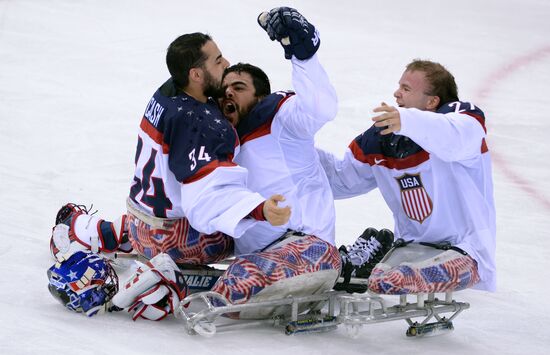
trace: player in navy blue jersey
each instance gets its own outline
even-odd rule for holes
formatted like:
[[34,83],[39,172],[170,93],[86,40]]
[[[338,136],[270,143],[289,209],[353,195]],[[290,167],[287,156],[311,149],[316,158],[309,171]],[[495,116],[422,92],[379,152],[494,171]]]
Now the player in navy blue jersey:
[[[148,104],[141,122],[135,159],[136,169],[130,192],[129,204],[152,217],[165,218],[187,218],[194,228],[204,233],[222,232],[233,237],[239,237],[242,233],[264,217],[270,222],[276,225],[285,223],[289,213],[289,208],[274,209],[275,213],[271,221],[271,210],[263,203],[266,199],[246,188],[247,172],[232,161],[239,143],[236,133],[224,118],[216,103],[211,97],[220,88],[222,72],[229,64],[209,36],[198,32],[178,37],[169,47],[166,59],[171,78],[157,90]],[[261,209],[258,214],[251,213],[261,204]],[[277,202],[268,200],[268,204]],[[282,213],[281,219],[276,213]]]
[[[471,103],[459,101],[454,77],[441,65],[430,61],[416,60],[407,65],[394,94],[398,107],[383,104],[375,109],[374,125],[351,142],[343,160],[319,150],[322,163],[328,175],[335,198],[339,199],[357,196],[378,187],[393,214],[395,223],[394,232],[400,243],[374,268],[369,279],[369,287],[373,292],[393,294],[452,291],[470,287],[493,291],[496,286],[495,261],[496,228],[490,153],[487,148],[485,118],[483,112]],[[353,265],[352,269],[360,269],[361,265]]]
[[[260,221],[274,226],[287,224],[290,214],[290,206],[278,207],[277,203],[284,200],[283,195],[273,194],[268,199],[246,187],[247,171],[232,160],[238,151],[239,143],[235,130],[223,116],[217,104],[211,97],[219,91],[223,72],[229,64],[209,35],[198,33],[181,35],[170,44],[165,58],[171,77],[154,94],[148,103],[140,123],[135,158],[135,170],[127,203],[129,213],[115,223],[106,222],[90,214],[83,206],[65,205],[56,219],[56,224],[61,224],[52,237],[52,252],[60,258],[79,248],[102,252],[110,252],[129,244],[140,254],[150,259],[164,252],[179,264],[205,264],[222,260],[233,252],[233,240]],[[154,313],[156,300],[139,308],[139,314],[147,319],[166,315]],[[128,299],[138,297],[142,291],[135,288],[116,299],[123,303]]]

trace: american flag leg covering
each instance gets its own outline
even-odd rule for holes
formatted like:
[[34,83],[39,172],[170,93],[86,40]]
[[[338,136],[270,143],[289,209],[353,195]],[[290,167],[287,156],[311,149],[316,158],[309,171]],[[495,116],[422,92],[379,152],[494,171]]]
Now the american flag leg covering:
[[[212,290],[222,295],[233,304],[240,304],[252,301],[258,301],[275,298],[281,298],[288,295],[299,296],[321,293],[332,288],[340,272],[341,259],[337,249],[329,243],[314,236],[313,235],[292,235],[280,242],[263,251],[238,256],[216,283]],[[240,315],[229,315],[234,318],[260,318],[273,316],[272,311],[267,310],[259,313],[244,315],[242,311]]]
[[472,287],[480,280],[476,261],[468,255],[463,254],[455,250],[441,250],[415,243],[411,243],[406,246],[392,249],[382,261],[375,266],[368,282],[369,291],[381,294],[412,294],[456,291]]
[[218,262],[232,255],[234,248],[234,243],[232,238],[220,232],[209,234],[203,234],[192,228],[186,218],[170,219],[148,218],[128,204],[128,216],[127,221],[129,238],[133,248],[140,254],[148,258],[152,258],[162,252],[167,253],[178,264],[188,264],[203,265]]

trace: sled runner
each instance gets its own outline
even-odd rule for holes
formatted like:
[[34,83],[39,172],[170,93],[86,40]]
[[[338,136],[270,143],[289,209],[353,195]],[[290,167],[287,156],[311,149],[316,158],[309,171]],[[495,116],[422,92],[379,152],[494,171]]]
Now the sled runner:
[[[369,324],[398,320],[405,320],[409,326],[405,335],[412,337],[420,337],[454,330],[452,321],[464,310],[469,308],[469,303],[455,301],[451,292],[445,293],[443,299],[439,299],[433,294],[408,295],[408,297],[415,296],[416,300],[411,303],[407,301],[407,295],[401,295],[398,303],[388,307],[387,302],[383,297],[366,294],[349,294],[337,291],[331,291],[318,295],[299,297],[288,297],[275,300],[252,302],[232,306],[223,296],[213,292],[203,292],[192,294],[181,301],[176,317],[182,320],[188,333],[192,335],[198,334],[209,337],[215,335],[218,329],[242,326],[251,323],[247,321],[220,319],[220,316],[255,309],[278,306],[279,312],[272,318],[258,321],[264,323],[270,323],[277,327],[282,327],[287,335],[308,332],[322,332],[336,329],[340,324],[345,326],[347,334],[353,337],[357,336],[361,326]],[[298,313],[298,309],[305,304],[315,304],[307,313]]]

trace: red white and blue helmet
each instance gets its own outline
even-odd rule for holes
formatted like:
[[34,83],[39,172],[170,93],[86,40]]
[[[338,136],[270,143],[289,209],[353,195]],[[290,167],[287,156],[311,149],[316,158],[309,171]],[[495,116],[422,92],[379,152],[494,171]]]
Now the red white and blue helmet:
[[48,287],[51,294],[70,310],[80,313],[84,313],[89,317],[94,315],[99,311],[106,308],[106,305],[116,293],[118,290],[118,278],[115,271],[106,259],[90,251],[77,251],[67,259],[57,263],[50,267],[47,273],[49,281]]

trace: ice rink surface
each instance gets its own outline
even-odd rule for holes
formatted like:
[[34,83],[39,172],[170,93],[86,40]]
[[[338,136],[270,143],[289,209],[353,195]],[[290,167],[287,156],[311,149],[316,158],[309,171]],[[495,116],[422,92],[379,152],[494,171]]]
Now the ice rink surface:
[[[550,141],[544,138],[550,128],[548,85],[550,81],[550,1],[544,0],[311,1],[152,1],[0,0],[0,241],[0,354],[15,354],[403,354],[547,354],[550,343],[549,287],[550,253],[550,165],[545,154],[550,151]],[[485,111],[488,130],[488,146],[493,155],[498,234],[497,239],[498,292],[494,293],[466,290],[455,295],[472,306],[455,320],[455,331],[445,336],[420,339],[405,338],[405,321],[364,326],[355,340],[347,337],[343,329],[328,333],[286,337],[280,330],[267,326],[222,333],[208,339],[188,336],[174,318],[160,322],[132,321],[126,313],[108,314],[90,318],[67,311],[48,294],[46,270],[52,264],[48,243],[56,212],[65,202],[91,203],[108,220],[123,213],[131,179],[138,124],[150,96],[169,75],[164,63],[166,46],[180,34],[198,31],[210,33],[230,62],[248,61],[263,68],[270,75],[273,89],[290,89],[290,66],[278,44],[270,41],[256,23],[258,12],[282,5],[296,7],[320,30],[322,43],[319,55],[339,95],[339,113],[335,121],[325,126],[316,138],[318,146],[341,155],[350,140],[370,126],[371,110],[381,102],[394,103],[393,94],[405,65],[414,58],[432,59],[445,65],[456,76],[461,100],[473,102]],[[350,200],[337,202],[337,243],[351,243],[365,227],[392,227],[392,218],[378,192]]]

